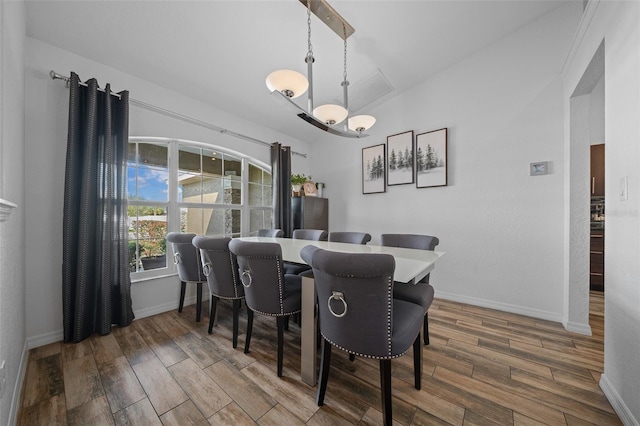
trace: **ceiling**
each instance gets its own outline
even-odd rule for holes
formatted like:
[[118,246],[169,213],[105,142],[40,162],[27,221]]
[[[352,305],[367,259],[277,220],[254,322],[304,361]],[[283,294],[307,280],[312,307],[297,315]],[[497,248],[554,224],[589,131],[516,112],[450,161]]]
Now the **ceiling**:
[[[306,75],[304,59],[307,51],[307,9],[297,0],[219,1],[39,1],[27,0],[27,35],[178,92],[298,139],[308,139],[311,132],[319,132],[294,116],[291,111],[271,96],[265,85],[265,78],[272,71],[282,68],[294,69]],[[486,1],[482,0],[404,1],[332,0],[331,4],[356,30],[348,40],[348,78],[353,89],[363,89],[368,78],[379,72],[393,90],[352,113],[366,113],[379,104],[422,82],[429,77],[566,3],[558,0],[514,0]],[[341,99],[343,71],[343,41],[312,14],[312,41],[314,56],[314,96],[316,105]],[[211,123],[225,126],[212,118]],[[131,97],[144,101],[131,92]],[[68,70],[54,70],[63,74]]]

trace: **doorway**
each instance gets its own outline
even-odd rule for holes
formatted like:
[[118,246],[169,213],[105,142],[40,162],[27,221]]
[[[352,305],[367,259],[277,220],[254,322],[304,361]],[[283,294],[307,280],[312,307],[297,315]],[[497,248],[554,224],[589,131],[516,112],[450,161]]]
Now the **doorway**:
[[[605,92],[604,39],[588,65],[570,98],[570,134],[568,179],[570,189],[569,193],[568,232],[569,249],[568,286],[566,297],[566,312],[565,327],[569,330],[591,335],[592,331],[589,323],[591,263],[591,240],[598,238],[602,248],[602,257],[604,259],[604,231],[601,237],[592,238],[592,219],[603,219],[598,225],[604,225],[604,189],[594,194],[595,186],[600,187],[600,182],[594,182],[591,167],[591,145],[601,145],[604,149],[605,127],[604,100]],[[591,212],[593,200],[598,203],[596,208],[602,211]],[[604,284],[604,260],[601,265]]]

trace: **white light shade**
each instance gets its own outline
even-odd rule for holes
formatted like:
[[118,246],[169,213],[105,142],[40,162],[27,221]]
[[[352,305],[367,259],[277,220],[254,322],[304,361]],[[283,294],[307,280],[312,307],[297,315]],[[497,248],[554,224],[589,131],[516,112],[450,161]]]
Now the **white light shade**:
[[348,112],[345,108],[339,105],[331,104],[326,104],[316,107],[313,111],[313,115],[321,121],[327,124],[332,125],[337,124],[343,121],[347,118]]
[[276,90],[291,98],[296,98],[307,91],[309,84],[307,78],[297,71],[283,69],[275,71],[269,74],[266,79],[266,84],[269,90],[272,92]]
[[374,125],[376,121],[375,117],[368,115],[360,115],[349,118],[348,123],[348,128],[351,130],[361,132],[366,130],[370,128]]

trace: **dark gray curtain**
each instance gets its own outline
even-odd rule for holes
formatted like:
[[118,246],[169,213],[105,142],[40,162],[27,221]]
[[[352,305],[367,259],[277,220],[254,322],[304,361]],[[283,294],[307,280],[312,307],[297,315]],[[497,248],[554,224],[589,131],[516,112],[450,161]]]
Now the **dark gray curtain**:
[[63,317],[65,342],[79,342],[93,333],[108,334],[111,330],[112,325],[127,326],[133,319],[128,262],[128,238],[126,184],[126,167],[128,136],[128,91],[120,92],[119,96],[111,94],[109,84],[104,91],[99,90],[96,79],[92,79],[83,84],[76,73],[72,73],[70,80],[70,94],[65,186],[63,236]]
[[272,187],[273,201],[273,228],[278,228],[283,230],[285,237],[291,237],[292,233],[291,206],[291,185],[290,181],[291,173],[291,148],[276,142],[271,144]]

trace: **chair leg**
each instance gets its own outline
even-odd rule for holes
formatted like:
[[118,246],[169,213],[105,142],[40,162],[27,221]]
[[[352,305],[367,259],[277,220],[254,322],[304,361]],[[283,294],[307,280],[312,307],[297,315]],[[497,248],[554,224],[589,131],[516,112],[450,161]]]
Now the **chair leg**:
[[424,318],[424,327],[423,325],[424,331],[423,330],[424,338],[424,343],[425,345],[429,345],[430,341],[429,341],[428,322],[428,312],[426,312]]
[[183,309],[185,296],[186,290],[186,282],[182,281],[181,280],[181,285],[180,298],[178,312],[180,312],[181,313]]
[[277,316],[277,376],[280,377],[282,376],[283,362],[283,349],[284,331],[286,320],[288,320],[288,317]]
[[196,322],[200,322],[201,320],[202,306],[202,283],[198,281],[197,286],[197,296],[196,317]]
[[320,378],[320,382],[318,385],[317,399],[316,399],[318,407],[323,405],[324,398],[326,391],[329,373],[331,353],[332,345],[324,339],[322,339],[322,352],[320,370],[319,374]]
[[414,342],[413,346],[414,368],[414,385],[416,389],[421,390],[421,384],[423,364],[423,359],[422,346],[421,341],[419,333]]
[[352,363],[355,359],[355,354],[351,353],[349,353],[349,359]]
[[238,332],[238,325],[239,317],[240,303],[241,303],[240,299],[234,299],[233,302],[233,335],[232,342],[233,348],[237,348]]
[[290,316],[286,316],[285,318],[284,316],[284,329],[285,331],[289,331],[289,324]]
[[382,400],[383,422],[384,425],[392,426],[392,403],[391,380],[391,359],[382,359],[380,362],[380,372],[381,394]]
[[212,334],[212,331],[217,308],[218,298],[212,295],[211,294],[210,309],[210,314],[208,332],[210,334]]
[[249,349],[252,331],[253,319],[253,315],[254,315],[253,311],[249,308],[247,308],[247,328],[245,345],[244,354],[249,353]]

